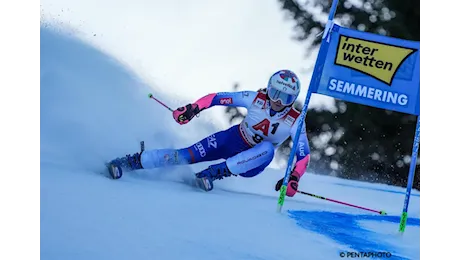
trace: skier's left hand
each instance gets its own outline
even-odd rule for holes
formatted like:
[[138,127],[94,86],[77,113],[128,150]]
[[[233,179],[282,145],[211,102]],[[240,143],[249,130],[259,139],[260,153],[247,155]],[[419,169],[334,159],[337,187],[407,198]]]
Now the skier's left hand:
[[180,125],[186,124],[200,112],[198,105],[194,103],[195,104],[188,104],[184,107],[180,107],[174,111],[173,112],[173,117],[177,123],[182,124]]
[[[289,197],[292,197],[297,193],[299,177],[300,176],[295,170],[291,173],[287,187],[286,195]],[[284,178],[281,178],[277,183],[274,190],[279,191],[283,183]]]

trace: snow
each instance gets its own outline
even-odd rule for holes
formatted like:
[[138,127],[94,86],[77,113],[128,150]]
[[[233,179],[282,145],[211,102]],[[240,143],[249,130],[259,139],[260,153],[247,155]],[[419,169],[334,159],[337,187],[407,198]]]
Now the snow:
[[40,48],[41,83],[40,102],[40,143],[40,209],[41,259],[261,259],[337,259],[341,252],[390,252],[394,259],[420,259],[420,193],[414,191],[410,201],[408,226],[404,234],[398,234],[399,218],[403,205],[405,188],[351,181],[307,173],[300,182],[299,189],[307,192],[373,209],[387,211],[388,217],[299,194],[292,198],[287,198],[281,214],[276,211],[278,194],[273,188],[277,180],[285,174],[283,169],[270,168],[254,178],[235,177],[216,182],[214,191],[208,193],[199,191],[181,183],[181,178],[205,167],[207,163],[166,169],[142,170],[124,175],[120,180],[112,180],[104,176],[103,162],[118,156],[138,151],[140,140],[146,141],[146,149],[187,146],[217,130],[206,115],[214,112],[210,109],[184,127],[176,124],[167,110],[147,97],[150,92],[175,108],[184,102],[169,97],[160,87],[152,88],[139,79],[134,71],[106,52],[72,36],[71,32],[42,24]]

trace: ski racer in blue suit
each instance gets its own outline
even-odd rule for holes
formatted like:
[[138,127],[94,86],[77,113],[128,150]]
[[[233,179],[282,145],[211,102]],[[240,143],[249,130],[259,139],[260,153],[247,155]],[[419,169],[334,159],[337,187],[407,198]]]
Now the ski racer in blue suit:
[[[247,109],[248,113],[241,123],[207,137],[188,147],[180,149],[159,149],[147,150],[120,158],[117,158],[109,163],[108,169],[114,179],[121,177],[123,170],[127,171],[189,164],[225,159],[226,161],[212,165],[196,174],[197,183],[204,190],[209,191],[213,189],[213,181],[232,176],[253,177],[262,172],[270,163],[274,157],[276,147],[282,143],[290,136],[294,139],[301,114],[293,106],[300,92],[300,80],[292,71],[282,70],[273,74],[270,78],[266,89],[258,91],[225,92],[208,94],[195,102],[179,108],[173,112],[173,118],[180,124],[187,124],[200,112],[213,106],[224,106],[243,107]],[[304,123],[296,150],[296,162],[293,170],[290,175],[286,195],[291,197],[296,194],[299,180],[306,171],[310,157],[310,151]],[[279,191],[284,178],[281,178],[275,186],[275,190]]]

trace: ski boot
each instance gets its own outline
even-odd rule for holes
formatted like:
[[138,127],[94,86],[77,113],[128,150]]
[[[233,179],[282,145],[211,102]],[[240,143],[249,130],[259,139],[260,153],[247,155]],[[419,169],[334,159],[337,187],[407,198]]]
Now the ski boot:
[[195,174],[196,176],[196,183],[198,187],[206,191],[211,191],[213,188],[213,181],[218,179],[222,179],[226,177],[229,177],[233,175],[237,176],[236,175],[231,173],[226,164],[226,162],[223,162],[218,164],[212,165],[200,172]]
[[140,159],[141,153],[136,153],[132,155],[125,155],[127,156],[121,158],[117,158],[108,163],[107,166],[109,172],[111,177],[114,179],[118,179],[122,177],[123,171],[123,170],[130,171],[141,169],[143,168],[141,164]]

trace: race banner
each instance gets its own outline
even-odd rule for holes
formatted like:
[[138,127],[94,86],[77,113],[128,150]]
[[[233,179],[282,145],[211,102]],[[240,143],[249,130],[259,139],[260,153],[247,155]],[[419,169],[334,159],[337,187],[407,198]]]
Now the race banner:
[[420,115],[420,43],[345,28],[334,24],[329,39],[327,51],[322,58],[324,63],[319,81],[312,91],[317,93],[352,102],[375,107],[416,115]]

